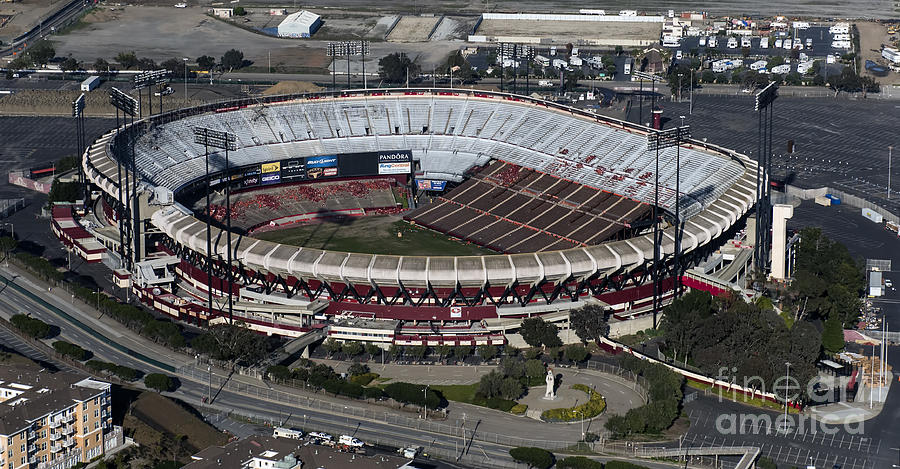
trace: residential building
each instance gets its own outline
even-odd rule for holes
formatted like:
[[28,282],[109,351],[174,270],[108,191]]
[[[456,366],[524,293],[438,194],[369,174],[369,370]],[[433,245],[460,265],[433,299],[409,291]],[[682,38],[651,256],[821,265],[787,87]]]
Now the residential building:
[[10,365],[0,364],[0,469],[65,469],[90,460],[122,445],[124,441],[121,427],[112,425],[110,384],[75,374],[63,372],[51,373],[36,366]]

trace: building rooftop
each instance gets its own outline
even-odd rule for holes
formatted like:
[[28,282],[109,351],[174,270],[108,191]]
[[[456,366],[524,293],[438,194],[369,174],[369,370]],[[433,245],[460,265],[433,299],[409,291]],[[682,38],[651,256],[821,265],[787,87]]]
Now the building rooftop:
[[369,456],[358,454],[341,452],[329,447],[311,444],[308,441],[257,435],[223,445],[210,447],[192,456],[193,461],[184,468],[189,469],[241,469],[252,466],[247,463],[253,460],[271,462],[271,465],[262,464],[266,467],[292,469],[296,467],[334,469],[396,469],[404,466],[410,461],[394,455],[381,455]]
[[76,403],[92,399],[110,388],[110,384],[80,375],[66,372],[51,372],[36,365],[14,365],[0,364],[0,435],[9,435],[17,433],[26,428],[33,422],[51,413],[65,409]]
[[315,21],[319,19],[319,15],[318,15],[306,10],[303,10],[287,15],[283,21],[278,26],[282,27],[294,24],[309,26],[315,23]]

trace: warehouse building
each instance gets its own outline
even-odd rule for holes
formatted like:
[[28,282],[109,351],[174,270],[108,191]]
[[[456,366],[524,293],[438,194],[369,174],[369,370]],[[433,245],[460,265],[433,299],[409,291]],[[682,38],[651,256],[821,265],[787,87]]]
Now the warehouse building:
[[290,14],[277,26],[277,35],[280,37],[303,38],[311,37],[322,24],[320,16],[305,10]]

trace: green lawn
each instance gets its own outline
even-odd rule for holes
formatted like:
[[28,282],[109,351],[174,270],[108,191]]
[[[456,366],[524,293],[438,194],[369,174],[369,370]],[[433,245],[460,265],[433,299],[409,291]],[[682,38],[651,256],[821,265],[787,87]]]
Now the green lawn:
[[472,404],[474,404],[478,384],[462,385],[434,385],[429,388],[441,391],[444,396],[447,400]]
[[[328,221],[257,234],[253,237],[265,240],[298,246],[339,251],[374,254],[423,256],[428,255],[449,256],[484,255],[497,254],[492,251],[473,244],[451,238],[446,235],[412,225],[394,216],[371,216],[358,218],[350,217],[340,221]],[[398,238],[398,232],[403,236]]]

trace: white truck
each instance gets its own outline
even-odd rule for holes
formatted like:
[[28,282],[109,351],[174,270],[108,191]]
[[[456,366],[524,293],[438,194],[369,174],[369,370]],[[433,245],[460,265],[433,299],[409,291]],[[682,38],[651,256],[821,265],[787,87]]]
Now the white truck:
[[542,66],[549,66],[550,64],[550,60],[549,58],[542,55],[536,55],[535,57],[535,61]]
[[751,38],[746,36],[741,38],[741,46],[742,48],[747,47],[751,47]]
[[764,37],[760,39],[760,48],[764,49],[768,49],[769,47],[769,42],[768,38]]
[[356,448],[364,447],[365,443],[364,442],[354,437],[347,435],[341,435],[339,438],[338,443],[344,445]]
[[707,41],[708,47],[712,48],[716,48],[717,46],[717,37],[715,36],[710,36]]
[[738,41],[736,38],[732,37],[730,39],[729,37],[727,44],[727,48],[732,49],[736,49],[738,46]]

